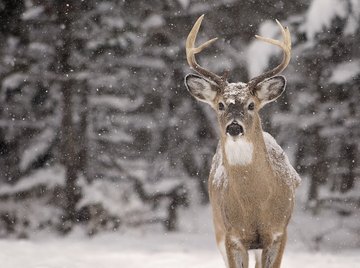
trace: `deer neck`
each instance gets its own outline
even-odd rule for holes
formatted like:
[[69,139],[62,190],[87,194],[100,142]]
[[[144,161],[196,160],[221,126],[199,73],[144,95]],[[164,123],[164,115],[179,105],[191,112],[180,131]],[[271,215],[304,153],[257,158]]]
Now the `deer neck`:
[[240,137],[235,138],[226,136],[222,137],[221,141],[224,165],[226,169],[229,173],[230,177],[237,177],[248,174],[253,173],[257,173],[261,170],[267,169],[267,153],[261,127],[259,118],[258,124],[256,124],[253,130],[247,135]]

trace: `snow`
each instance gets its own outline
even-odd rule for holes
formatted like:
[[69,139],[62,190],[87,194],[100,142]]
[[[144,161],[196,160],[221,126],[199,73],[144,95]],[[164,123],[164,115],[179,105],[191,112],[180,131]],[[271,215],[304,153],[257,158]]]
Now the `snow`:
[[[141,207],[141,202],[135,198],[128,200],[125,205],[124,197],[121,193],[126,189],[120,189],[120,184],[114,182],[103,180],[96,180],[91,183],[85,187],[81,188],[83,189],[82,197],[79,202],[78,205],[79,208],[89,205],[96,204],[102,204],[103,207],[113,215],[123,215],[127,213],[137,207]],[[123,185],[122,188],[126,188]]]
[[348,35],[355,34],[356,34],[356,30],[358,29],[358,22],[360,18],[360,1],[358,0],[350,0],[350,1],[352,8],[352,13],[348,18],[347,23],[344,30],[344,34]]
[[165,23],[165,22],[162,16],[158,15],[152,15],[145,19],[145,20],[142,25],[142,27],[144,30],[148,30],[152,28],[158,28],[164,25]]
[[330,83],[342,84],[348,82],[356,77],[360,72],[360,60],[354,60],[356,61],[351,61],[338,64],[333,70],[331,76],[329,80]]
[[190,1],[191,0],[178,0],[178,2],[181,6],[184,10],[185,9],[189,7]]
[[44,7],[42,6],[34,6],[25,11],[22,15],[22,19],[26,21],[27,20],[37,19],[43,12],[44,11]]
[[24,151],[21,158],[20,163],[20,167],[21,171],[23,171],[27,169],[38,157],[44,154],[51,144],[56,134],[55,133],[54,129],[50,128],[46,128],[44,131],[34,138],[34,139]]
[[275,139],[267,132],[263,132],[264,139],[268,154],[271,165],[274,170],[280,177],[284,179],[287,185],[294,189],[300,184],[301,180],[299,175],[292,166],[289,161],[285,153],[282,149],[277,143]]
[[[171,233],[166,233],[154,226],[140,227],[114,232],[102,233],[90,238],[85,235],[85,230],[81,227],[76,228],[70,235],[64,238],[57,237],[54,233],[33,233],[30,240],[20,240],[4,239],[0,240],[0,248],[1,268],[18,268],[22,267],[37,268],[93,268],[98,267],[157,268],[168,267],[179,268],[188,267],[211,268],[225,267],[220,253],[216,247],[215,237],[212,225],[210,207],[198,205],[188,209],[183,209],[179,218],[181,232]],[[297,200],[293,217],[289,225],[289,235],[288,244],[285,251],[282,267],[303,268],[301,267],[319,268],[356,267],[360,262],[360,256],[357,248],[360,244],[347,244],[346,238],[350,240],[354,238],[342,228],[345,223],[344,219],[338,218],[334,221],[334,214],[322,212],[322,215],[312,216],[309,211],[305,212],[303,208],[306,197],[306,190],[308,186],[304,183],[297,193]],[[322,245],[328,243],[331,247],[319,248],[317,237],[323,239]],[[250,253],[250,267],[254,267],[254,256]],[[358,227],[358,219],[354,218],[352,228]],[[355,249],[346,249],[351,247]]]
[[[268,67],[268,63],[271,56],[282,51],[276,46],[254,39],[250,44],[246,52],[247,63],[249,75],[250,77],[254,77],[264,71]],[[277,39],[280,33],[278,25],[273,21],[266,21],[260,25],[259,31],[259,35],[270,38]]]
[[15,185],[4,184],[0,184],[0,195],[17,193],[23,191],[29,190],[34,187],[43,184],[48,186],[49,188],[58,185],[64,185],[64,179],[65,171],[63,167],[59,166],[52,167],[41,169],[24,178]]
[[244,83],[238,82],[240,83],[230,83],[225,87],[223,96],[225,101],[227,105],[231,104],[235,104],[236,99],[237,100],[241,102],[243,102],[251,96],[250,92],[248,88],[245,87],[248,86]]
[[6,89],[15,89],[17,88],[28,79],[28,76],[26,74],[20,73],[15,73],[8,76],[4,79],[2,83],[2,87]]
[[344,18],[347,16],[347,5],[346,1],[340,0],[313,0],[311,4],[306,16],[306,20],[303,26],[307,37],[311,42],[315,38],[316,34],[322,31],[330,26],[332,21],[335,17]]
[[223,167],[222,161],[217,167],[215,173],[213,183],[214,184],[219,187],[221,184],[222,186],[223,180],[224,182],[226,177],[224,176],[225,170],[224,165]]
[[116,109],[122,111],[134,111],[140,107],[143,103],[144,99],[141,97],[134,100],[127,98],[115,97],[112,95],[101,95],[99,96],[92,97],[91,96],[90,101],[92,105],[100,106],[104,106],[108,108]]
[[101,136],[93,134],[89,137],[96,139],[95,138],[99,140],[104,141],[110,142],[116,144],[116,143],[125,142],[133,142],[134,138],[133,136],[129,135],[124,131],[118,130],[116,130],[112,133],[106,134],[102,134]]
[[219,187],[223,185],[223,183],[227,183],[225,171],[225,169],[223,165],[223,159],[221,147],[220,143],[219,142],[216,153],[213,158],[211,169],[211,174],[213,174],[214,178],[212,183],[216,186]]
[[123,29],[125,25],[125,21],[121,18],[115,18],[108,17],[104,18],[104,24],[110,27],[110,28]]
[[130,57],[125,57],[118,60],[122,62],[122,64],[125,66],[136,68],[150,68],[153,70],[164,70],[166,69],[166,65],[163,59],[161,59],[158,57],[138,56],[131,57],[133,56]]
[[[178,177],[169,177],[164,180],[156,181],[156,183],[152,184],[145,184],[144,182],[144,186],[147,193],[152,194],[161,192],[166,193],[170,192],[176,188],[180,187],[183,183]],[[186,178],[182,178],[183,180]]]
[[[269,59],[282,56],[280,48],[253,39],[247,54],[233,48],[247,47],[246,33],[238,35],[239,27],[251,28],[248,16],[239,16],[236,24],[226,14],[231,9],[243,9],[244,13],[251,13],[251,4],[242,6],[237,0],[205,1],[177,0],[168,2],[168,6],[144,10],[135,3],[120,1],[94,1],[90,8],[80,11],[81,15],[68,33],[73,46],[68,61],[73,70],[70,75],[75,89],[89,88],[88,163],[88,183],[81,179],[82,198],[77,206],[84,218],[75,228],[81,228],[65,238],[56,237],[63,213],[61,207],[66,200],[59,186],[64,185],[64,167],[54,165],[61,162],[61,139],[53,139],[48,127],[56,132],[62,112],[62,96],[60,88],[64,81],[55,71],[63,39],[53,8],[48,9],[41,1],[26,0],[24,14],[18,14],[23,21],[17,26],[17,20],[10,20],[8,27],[17,31],[4,36],[1,70],[3,75],[1,100],[3,105],[0,122],[3,136],[2,161],[3,181],[0,185],[1,204],[0,239],[1,267],[188,267],[225,267],[215,244],[208,206],[197,206],[194,199],[204,202],[203,189],[199,190],[209,168],[208,159],[214,148],[213,140],[218,131],[215,116],[207,106],[196,110],[189,97],[184,100],[185,90],[178,76],[187,68],[184,51],[185,32],[199,14],[216,10],[218,16],[210,16],[202,35],[214,35],[222,30],[217,24],[220,17],[225,18],[222,23],[225,39],[214,47],[212,53],[199,57],[204,66],[219,73],[223,66],[233,70],[233,78],[244,78],[245,54],[251,77],[268,68]],[[360,193],[358,179],[352,190],[344,194],[334,191],[345,175],[358,175],[357,150],[353,159],[348,145],[357,142],[359,121],[356,81],[360,72],[358,46],[360,0],[310,0],[300,10],[289,10],[283,14],[284,25],[290,25],[295,41],[293,63],[288,70],[291,87],[280,110],[268,110],[265,125],[279,132],[282,143],[291,146],[292,155],[309,175],[298,189],[306,192],[313,177],[311,163],[314,157],[329,167],[327,183],[319,187],[319,196],[324,206],[297,203],[289,230],[289,240],[283,267],[359,267],[360,229],[359,209],[355,205]],[[189,208],[179,208],[180,233],[163,234],[162,221],[170,209],[167,198],[158,202],[144,201],[134,189],[135,181],[127,173],[139,178],[148,196],[177,187],[184,182],[189,194]],[[83,235],[92,225],[102,221],[113,221],[119,218],[120,228],[117,232],[105,233],[89,238]],[[279,29],[273,20],[264,22],[260,28],[260,35],[279,39]],[[291,169],[290,164],[275,140],[268,140],[269,151],[282,160],[287,172]],[[46,164],[38,169],[28,169],[48,148],[52,148],[51,169]],[[225,171],[220,158],[213,173],[215,186],[226,184]],[[82,97],[74,91],[74,122],[78,123]],[[319,152],[315,142],[318,135],[324,139],[326,150]],[[106,158],[124,158],[118,168],[110,168],[112,162]],[[336,51],[328,47],[338,37],[343,39]],[[27,174],[14,182],[12,174],[18,174],[19,169]],[[234,86],[230,91],[229,102],[234,102],[236,90]],[[336,56],[325,66],[316,62]],[[256,17],[275,15],[260,10]],[[26,237],[31,239],[12,241],[8,237]],[[275,161],[274,166],[281,173],[284,167]],[[156,43],[160,34],[165,41],[161,46]],[[318,34],[327,40],[315,40]],[[315,66],[313,71],[307,69],[308,64]],[[137,230],[123,230],[135,225]],[[160,228],[156,233],[146,228]],[[305,204],[314,210],[304,211]],[[309,42],[317,50],[308,49]],[[183,165],[190,159],[189,169]],[[333,82],[328,92],[326,85]],[[337,199],[343,199],[345,204],[341,204]],[[25,36],[21,27],[26,26]],[[93,232],[104,230],[100,227]]]
[[[15,240],[0,240],[0,256],[3,268],[21,268],[25,266],[29,268],[93,268],[102,267],[113,268],[117,267],[138,268],[166,267],[179,268],[189,267],[204,268],[214,268],[225,267],[221,256],[216,248],[213,236],[207,233],[189,234],[190,233],[154,234],[141,233],[129,234],[110,233],[101,235],[91,239],[81,238],[74,236],[62,239]],[[356,267],[360,262],[360,256],[356,250],[339,253],[285,250],[282,267],[303,268],[323,268]],[[250,253],[250,267],[254,267],[254,257]]]

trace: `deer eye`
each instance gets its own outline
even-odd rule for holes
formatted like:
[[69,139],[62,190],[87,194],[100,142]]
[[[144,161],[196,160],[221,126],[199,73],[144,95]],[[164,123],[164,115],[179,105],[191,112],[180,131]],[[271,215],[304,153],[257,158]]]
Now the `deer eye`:
[[253,102],[248,105],[248,110],[252,110],[250,111],[254,110],[255,107]]
[[224,110],[225,108],[224,104],[221,102],[219,102],[218,107],[219,110]]

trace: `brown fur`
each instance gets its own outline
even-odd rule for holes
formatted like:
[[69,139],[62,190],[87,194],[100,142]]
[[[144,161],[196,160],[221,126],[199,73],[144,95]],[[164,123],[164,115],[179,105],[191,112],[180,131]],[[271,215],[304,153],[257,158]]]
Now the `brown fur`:
[[[292,191],[282,178],[277,177],[270,165],[263,137],[259,116],[255,115],[254,129],[247,136],[253,144],[254,148],[253,159],[249,165],[241,166],[240,165],[232,166],[227,163],[224,147],[226,136],[222,135],[220,141],[220,146],[218,150],[222,150],[224,165],[226,172],[227,178],[222,180],[228,180],[226,186],[219,187],[211,182],[214,180],[214,172],[210,173],[209,184],[209,190],[210,198],[213,210],[213,217],[215,228],[217,242],[226,241],[226,249],[229,262],[230,268],[237,267],[232,260],[232,252],[241,251],[243,256],[243,267],[247,267],[247,250],[252,249],[264,249],[262,257],[263,267],[267,267],[266,264],[267,252],[275,243],[280,243],[280,248],[273,267],[280,267],[281,259],[286,241],[286,230],[294,205]],[[275,236],[280,233],[284,234],[277,241],[273,241]],[[242,246],[233,244],[230,240],[238,240]]]

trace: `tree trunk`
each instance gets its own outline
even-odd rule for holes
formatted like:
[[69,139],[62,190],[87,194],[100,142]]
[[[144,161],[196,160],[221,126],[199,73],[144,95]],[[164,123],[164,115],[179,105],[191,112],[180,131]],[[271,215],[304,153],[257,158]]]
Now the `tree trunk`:
[[325,154],[326,148],[327,146],[326,141],[324,138],[320,137],[318,128],[314,130],[315,134],[315,144],[314,161],[315,162],[310,165],[311,177],[310,187],[309,191],[308,200],[311,201],[317,201],[318,199],[318,188],[319,186],[327,181],[328,171],[327,173],[326,160]]
[[355,170],[356,164],[355,166],[356,160],[356,145],[352,144],[350,145],[345,145],[345,148],[343,148],[344,153],[342,154],[346,160],[346,164],[349,171],[344,174],[343,173],[340,191],[344,193],[348,191],[354,187],[356,174],[355,175]]
[[80,189],[76,183],[78,174],[79,160],[79,156],[76,149],[77,148],[76,137],[76,131],[73,120],[73,116],[72,101],[73,94],[72,83],[69,81],[62,84],[63,105],[62,133],[62,160],[66,170],[65,187],[65,196],[66,200],[64,205],[65,213],[65,219],[75,223],[76,217],[76,205],[79,199],[80,195]]
[[71,229],[74,222],[76,222],[76,206],[81,194],[80,188],[78,187],[77,182],[79,166],[79,159],[77,137],[77,133],[73,119],[73,110],[74,82],[69,76],[72,69],[69,63],[73,42],[71,33],[72,29],[72,20],[74,8],[71,2],[63,1],[55,1],[56,13],[58,16],[58,24],[61,29],[59,39],[59,46],[57,47],[58,65],[57,71],[61,82],[61,90],[63,101],[63,113],[61,130],[62,132],[62,163],[64,164],[66,171],[65,176],[65,198],[63,206],[64,210],[64,217],[63,219],[66,223],[64,231],[67,231]]
[[79,149],[79,169],[84,176],[87,177],[88,175],[88,149],[87,151],[89,141],[87,133],[88,133],[88,86],[86,83],[83,85],[81,85],[80,100],[81,110],[79,113],[80,120],[79,125],[78,135],[77,138]]

